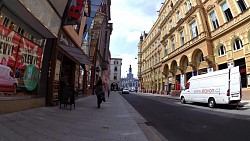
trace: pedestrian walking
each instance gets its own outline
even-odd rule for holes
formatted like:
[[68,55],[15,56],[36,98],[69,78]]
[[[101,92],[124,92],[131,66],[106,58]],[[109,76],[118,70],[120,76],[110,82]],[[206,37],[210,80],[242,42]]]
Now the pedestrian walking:
[[108,87],[108,98],[110,94],[110,89]]
[[97,100],[98,108],[100,108],[100,104],[101,104],[103,100],[105,103],[105,94],[103,90],[103,84],[101,78],[99,78],[99,79],[95,86],[94,85],[94,90],[97,97]]

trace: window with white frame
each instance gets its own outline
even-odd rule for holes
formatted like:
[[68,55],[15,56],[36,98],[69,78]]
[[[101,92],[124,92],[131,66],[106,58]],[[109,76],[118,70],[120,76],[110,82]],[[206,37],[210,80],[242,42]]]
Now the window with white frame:
[[197,26],[196,21],[195,21],[190,24],[191,34],[192,39],[193,38],[197,36],[198,34],[198,30]]
[[168,54],[168,47],[167,42],[164,49],[164,56],[167,56]]
[[172,29],[173,25],[172,20],[171,19],[169,23],[170,27],[170,31]]
[[226,52],[225,46],[223,45],[221,45],[218,49],[218,56],[221,56],[225,54]]
[[181,46],[184,45],[185,41],[184,40],[184,32],[182,30],[180,33],[180,40]]
[[219,28],[219,24],[215,13],[213,10],[210,14],[210,18],[212,22],[213,28],[214,30],[218,28]]
[[239,38],[235,39],[235,40],[233,44],[233,48],[235,51],[241,49],[243,47],[242,42],[240,38]]
[[175,43],[174,38],[171,39],[172,47],[172,53],[175,49]]
[[187,0],[185,3],[186,11],[187,12],[191,9],[192,5],[190,1],[191,0]]
[[244,0],[236,0],[241,11],[242,12],[244,12],[247,8],[247,6]]
[[232,15],[231,11],[227,2],[224,2],[221,6],[225,16],[226,20],[229,21],[233,19],[233,15]]

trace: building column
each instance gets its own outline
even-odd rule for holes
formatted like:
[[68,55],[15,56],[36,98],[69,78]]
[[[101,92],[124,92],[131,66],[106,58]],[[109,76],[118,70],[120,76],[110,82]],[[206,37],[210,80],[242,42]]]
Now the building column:
[[87,88],[88,82],[87,81],[88,75],[88,71],[86,70],[86,66],[84,66],[83,70],[84,68],[83,82],[83,95],[86,95],[87,93]]

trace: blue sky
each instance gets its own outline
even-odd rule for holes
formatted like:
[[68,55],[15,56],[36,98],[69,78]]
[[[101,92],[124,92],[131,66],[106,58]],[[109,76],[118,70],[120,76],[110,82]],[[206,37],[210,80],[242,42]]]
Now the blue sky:
[[138,67],[136,57],[137,59],[138,47],[137,47],[139,40],[140,36],[143,31],[148,32],[151,28],[156,20],[158,16],[158,12],[156,12],[160,9],[161,3],[165,0],[113,0],[111,3],[111,21],[113,24],[113,29],[110,41],[110,49],[112,58],[122,58],[122,77],[125,77],[128,72],[129,66],[131,63],[132,67],[132,71],[135,77],[137,77],[137,72]]

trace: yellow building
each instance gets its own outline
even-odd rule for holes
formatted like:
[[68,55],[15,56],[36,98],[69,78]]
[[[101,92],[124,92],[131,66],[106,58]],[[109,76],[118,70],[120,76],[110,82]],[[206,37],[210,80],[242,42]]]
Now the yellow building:
[[[250,57],[249,53],[250,30],[250,19],[249,0],[165,0],[159,12],[158,19],[148,34],[143,35],[138,45],[139,51],[138,56],[139,60],[138,65],[139,69],[138,74],[142,86],[146,92],[150,92],[153,90],[157,90],[159,94],[161,91],[168,92],[172,90],[178,90],[184,88],[187,80],[194,75],[197,75],[226,68],[230,65],[240,66],[241,78],[243,87],[247,87],[249,82],[247,80],[248,76],[250,79]],[[160,63],[151,63],[154,55],[156,51],[160,52]],[[160,41],[156,48],[152,49],[154,47],[154,43],[158,43]],[[159,72],[157,71],[160,66]],[[163,74],[163,77],[159,74]]]

